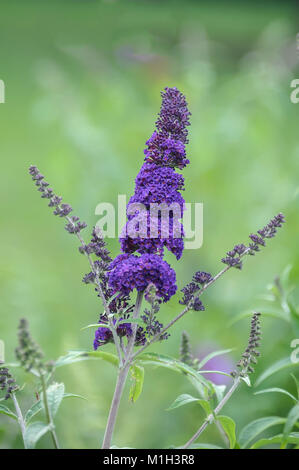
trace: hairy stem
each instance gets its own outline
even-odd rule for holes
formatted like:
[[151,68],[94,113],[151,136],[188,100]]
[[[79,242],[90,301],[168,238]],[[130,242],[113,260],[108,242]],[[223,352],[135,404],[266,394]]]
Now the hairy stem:
[[[135,342],[136,334],[138,326],[137,324],[133,324],[132,330],[132,334],[129,338],[127,348],[125,351],[126,356],[124,361],[119,370],[118,376],[112,401],[110,409],[106,427],[102,447],[102,449],[109,449],[111,445],[111,442],[121,399],[125,384],[130,368],[132,361],[132,355]],[[138,292],[135,306],[134,311],[132,317],[136,320],[139,316],[143,297],[143,292]]]
[[228,391],[221,401],[219,403],[213,412],[206,419],[195,434],[194,434],[182,448],[183,449],[187,449],[200,435],[206,428],[209,424],[212,424],[215,420],[217,415],[235,391],[239,385],[241,380],[239,376],[238,378],[236,378],[232,386]]
[[50,412],[48,401],[45,378],[43,374],[41,374],[40,377],[42,386],[43,394],[43,401],[45,410],[46,418],[50,428],[50,431],[53,442],[55,449],[59,449],[59,445],[57,437],[55,430],[55,426]]
[[26,447],[25,442],[24,435],[25,437],[25,430],[26,428],[23,416],[17,399],[14,392],[13,394],[12,392],[11,397],[12,397],[16,413],[18,418],[18,422],[20,427],[24,443],[25,448]]

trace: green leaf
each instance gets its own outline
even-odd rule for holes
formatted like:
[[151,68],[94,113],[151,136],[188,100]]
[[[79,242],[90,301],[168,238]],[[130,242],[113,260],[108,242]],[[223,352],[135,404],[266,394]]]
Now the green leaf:
[[291,409],[287,417],[287,419],[284,427],[283,432],[284,441],[286,442],[287,438],[296,422],[299,420],[299,403],[298,403]]
[[292,377],[294,381],[296,386],[297,394],[298,400],[299,398],[299,381],[295,375],[293,374],[291,374]]
[[50,426],[45,424],[46,423],[39,422],[35,422],[26,427],[24,436],[24,440],[25,448],[28,449],[34,449],[36,444],[40,438],[44,435],[49,431],[50,431]]
[[64,394],[65,387],[63,383],[52,383],[47,389],[47,394],[48,404],[50,411],[51,417],[54,418],[58,410],[63,398]]
[[285,423],[286,420],[287,419],[275,416],[269,416],[271,417],[266,417],[258,419],[253,421],[243,428],[240,434],[238,441],[241,448],[246,448],[253,439],[258,435],[267,429],[273,426]]
[[153,353],[143,353],[138,357],[138,361],[145,365],[150,365],[164,367],[177,372],[183,373],[192,377],[197,381],[203,385],[214,393],[213,384],[207,380],[196,370],[184,363],[180,361],[169,356]]
[[[36,414],[37,414],[42,410],[44,409],[44,405],[42,401],[40,400],[36,402],[35,402],[32,407],[28,410],[25,416],[25,423],[28,424]],[[63,399],[68,398],[72,398],[70,397],[85,399],[83,396],[69,393],[64,393],[63,395]]]
[[273,387],[275,388],[270,388],[258,391],[253,394],[257,395],[267,393],[280,393],[284,394],[288,396],[296,402],[299,401],[293,395],[286,390],[279,388]]
[[109,324],[105,323],[98,323],[94,324],[90,324],[86,326],[81,328],[81,331],[87,329],[95,327],[98,328],[102,327],[110,329]]
[[235,430],[236,426],[235,423],[230,417],[226,416],[218,416],[217,419],[220,423],[223,429],[229,440],[230,445],[230,449],[234,449],[236,442],[236,437]]
[[217,399],[217,403],[219,403],[222,399],[224,395],[226,389],[226,385],[214,385],[215,394]]
[[13,419],[18,420],[17,415],[7,407],[8,406],[2,405],[0,403],[0,414],[3,414],[8,416],[12,418]]
[[102,351],[97,351],[99,350],[95,351],[91,351],[86,353],[87,354],[89,358],[101,359],[112,364],[113,365],[117,367],[119,366],[119,361],[117,356],[113,354]]
[[54,367],[60,367],[71,364],[77,362],[89,359],[89,357],[86,351],[70,351],[69,353],[64,356],[59,357],[56,362]]
[[85,400],[87,399],[84,396],[76,394],[68,393],[64,393],[63,398],[63,399],[68,398],[79,398]]
[[138,318],[134,319],[128,318],[129,319],[122,320],[118,322],[118,325],[125,324],[136,324],[141,326],[144,327],[144,321],[142,319]]
[[55,367],[59,367],[71,364],[77,362],[85,360],[96,359],[101,359],[114,365],[118,367],[119,363],[117,356],[113,354],[102,351],[71,351],[65,356],[60,357],[56,362]]
[[246,385],[250,387],[251,385],[250,377],[247,375],[243,377],[240,377],[242,381],[243,381],[247,384]]
[[133,365],[132,365],[130,369],[131,375],[133,382],[131,386],[129,394],[129,398],[132,402],[136,402],[142,392],[144,379],[144,368],[135,364]]
[[212,352],[206,356],[201,360],[197,366],[197,369],[201,369],[209,360],[220,355],[223,355],[228,353],[234,350],[232,349],[224,349],[226,350],[221,350]]
[[255,386],[259,385],[260,384],[265,380],[274,374],[284,369],[296,366],[296,364],[292,363],[289,356],[280,360],[273,364],[260,375],[256,381]]
[[212,411],[210,403],[208,400],[200,399],[199,398],[198,402],[201,406],[205,412],[208,417],[211,413],[212,415]]
[[178,396],[169,408],[167,408],[167,411],[169,411],[177,408],[183,406],[192,402],[198,402],[200,398],[196,398],[188,394],[183,394],[179,396]]
[[231,378],[233,377],[229,374],[223,371],[213,370],[199,370],[200,374],[209,374],[213,373],[226,376],[230,378]]
[[[250,448],[252,449],[256,449],[269,445],[282,443],[283,439],[283,434],[280,434],[275,436],[268,438],[261,439],[255,442]],[[287,438],[287,444],[299,444],[299,433],[291,433]]]
[[25,418],[25,423],[28,424],[34,416],[40,412],[43,408],[43,404],[40,399],[39,401],[35,402],[29,410],[27,411],[24,420]]

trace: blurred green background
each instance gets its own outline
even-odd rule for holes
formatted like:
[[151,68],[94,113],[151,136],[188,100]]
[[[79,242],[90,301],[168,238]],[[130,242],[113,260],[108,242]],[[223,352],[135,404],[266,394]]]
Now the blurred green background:
[[[269,283],[290,263],[293,267],[290,278],[296,286],[299,278],[298,218],[299,184],[298,105],[290,102],[290,81],[299,77],[296,37],[299,15],[294,2],[259,2],[141,1],[12,1],[1,2],[0,29],[0,77],[6,84],[6,103],[0,105],[1,147],[1,278],[0,289],[1,303],[0,336],[6,342],[6,358],[13,362],[18,320],[24,315],[29,319],[33,336],[42,346],[48,359],[56,358],[71,349],[90,349],[94,330],[79,330],[85,325],[97,321],[101,308],[92,288],[82,284],[81,278],[89,270],[85,259],[78,254],[76,241],[65,232],[62,221],[53,218],[45,201],[40,199],[27,173],[29,164],[36,164],[58,194],[73,206],[77,214],[91,226],[96,223],[95,206],[102,201],[116,203],[118,194],[132,195],[136,175],[142,163],[144,143],[151,134],[160,104],[160,90],[167,86],[176,86],[186,95],[192,114],[189,150],[191,164],[184,171],[187,202],[204,202],[204,244],[198,251],[186,251],[179,262],[169,255],[168,260],[176,270],[179,288],[189,281],[194,271],[200,269],[216,273],[221,267],[220,259],[236,242],[246,242],[248,234],[258,229],[280,210],[285,213],[287,224],[259,255],[248,260],[242,272],[232,270],[204,295],[205,312],[191,312],[173,329],[170,340],[151,349],[178,356],[180,336],[183,329],[189,332],[194,352],[210,348],[236,348],[228,360],[236,361],[247,341],[249,322],[244,320],[231,325],[231,321],[243,311],[254,308]],[[163,369],[146,370],[144,393],[135,405],[129,404],[127,390],[122,403],[114,439],[117,446],[159,448],[181,444],[194,433],[204,415],[194,404],[171,412],[164,411],[180,393],[192,393],[192,388],[185,378]],[[115,372],[104,362],[91,361],[72,365],[58,371],[56,378],[65,382],[67,391],[85,396],[87,401],[71,399],[64,402],[56,423],[63,448],[96,448],[102,438],[115,380]],[[244,384],[224,410],[236,420],[238,430],[250,420],[265,415],[285,415],[290,407],[288,399],[276,394],[256,396]],[[290,342],[295,336],[289,325],[273,318],[264,318],[263,350],[257,373],[276,360],[291,353]],[[23,447],[16,426],[0,416],[0,448]],[[179,293],[161,310],[160,319],[166,323],[179,311]],[[34,382],[17,371],[17,378],[26,382],[21,402],[24,409],[33,399]],[[201,440],[222,444],[216,429],[211,425]],[[292,386],[287,372],[282,373],[266,384]],[[119,253],[118,240],[108,240],[113,256]],[[50,438],[44,437],[38,446],[51,446]]]

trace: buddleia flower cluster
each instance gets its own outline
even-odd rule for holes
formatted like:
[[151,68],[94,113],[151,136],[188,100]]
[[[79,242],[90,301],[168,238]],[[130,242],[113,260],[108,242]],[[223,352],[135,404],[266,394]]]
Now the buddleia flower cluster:
[[248,344],[240,360],[238,361],[237,366],[238,369],[232,372],[231,371],[231,376],[235,378],[239,376],[241,377],[245,377],[249,374],[254,372],[254,366],[257,362],[257,357],[261,355],[257,348],[260,346],[261,334],[260,319],[261,313],[255,312],[252,316],[250,333],[249,338]]
[[29,329],[29,325],[27,319],[24,318],[20,320],[18,331],[18,341],[19,345],[15,350],[15,354],[17,359],[22,367],[28,372],[34,370],[41,374],[46,372],[50,372],[53,368],[53,362],[44,363],[44,355],[39,346],[32,338]]
[[4,367],[0,367],[0,391],[4,392],[4,399],[6,400],[10,398],[14,392],[16,392],[19,388],[14,378],[11,374],[8,368]]
[[[107,272],[108,285],[114,295],[129,297],[133,290],[144,292],[150,284],[156,288],[155,297],[162,302],[167,302],[175,293],[177,289],[175,272],[163,258],[165,247],[179,259],[182,255],[184,245],[183,238],[184,232],[182,224],[178,220],[182,218],[185,202],[180,192],[184,189],[184,179],[182,175],[176,172],[176,168],[182,169],[190,162],[186,157],[185,147],[187,140],[190,113],[184,95],[176,88],[166,88],[162,93],[162,102],[161,109],[156,122],[156,129],[146,144],[144,163],[136,178],[134,195],[130,198],[127,208],[127,216],[128,220],[120,238],[122,253],[112,261]],[[164,326],[156,319],[155,312],[146,309],[142,318],[145,324],[144,334],[148,337],[159,333]],[[135,204],[140,204],[146,209],[138,223],[144,222],[146,230],[135,237],[131,236],[129,228],[136,215],[131,213],[130,208]],[[167,235],[165,228],[165,221],[160,212],[155,220],[152,216],[151,209],[153,203],[170,209],[174,203],[179,209],[178,216],[170,210],[167,214]],[[103,344],[104,337],[111,339],[111,335],[101,327],[95,332],[96,344]],[[152,237],[152,224],[156,224],[156,237]],[[161,335],[161,339],[165,339],[169,335]]]

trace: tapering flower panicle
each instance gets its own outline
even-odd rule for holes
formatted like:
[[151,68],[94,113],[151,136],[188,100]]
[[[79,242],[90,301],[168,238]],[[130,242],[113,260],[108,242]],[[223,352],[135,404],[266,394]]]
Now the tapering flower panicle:
[[257,357],[261,355],[257,349],[260,345],[261,336],[260,319],[261,313],[255,312],[252,316],[250,333],[249,338],[248,344],[240,360],[237,364],[238,370],[232,371],[231,376],[235,378],[239,376],[240,377],[245,377],[249,374],[254,372],[254,366],[257,362]]
[[157,130],[153,134],[147,142],[147,148],[144,152],[146,156],[146,161],[182,168],[190,162],[186,157],[185,148],[184,144],[188,143],[188,130],[187,128],[190,124],[189,118],[191,114],[188,109],[185,96],[176,88],[167,88],[161,93],[162,99],[162,104],[156,125]]
[[29,173],[32,177],[32,179],[35,183],[39,192],[41,193],[41,197],[49,200],[48,207],[54,208],[53,213],[55,215],[67,219],[67,222],[65,226],[66,231],[73,235],[78,233],[87,226],[85,222],[80,221],[79,217],[69,215],[73,210],[70,205],[62,202],[62,197],[58,196],[54,193],[53,189],[49,187],[49,183],[45,180],[43,175],[42,175],[37,167],[32,165],[29,169]]
[[8,368],[4,367],[0,367],[0,390],[4,392],[4,398],[5,400],[9,399],[14,392],[16,392],[19,388],[14,378],[11,374]]
[[227,256],[220,260],[225,264],[231,267],[234,267],[238,269],[242,269],[243,262],[242,264],[241,258],[245,255],[255,255],[256,252],[260,251],[260,248],[266,246],[265,239],[269,238],[273,238],[277,232],[277,228],[280,228],[285,221],[284,215],[280,213],[272,219],[270,221],[262,230],[258,230],[257,234],[253,234],[249,235],[251,242],[247,247],[243,244],[236,245],[231,251],[227,252]]
[[[176,292],[176,286],[175,273],[163,259],[165,247],[174,254],[178,260],[181,256],[184,248],[183,238],[184,231],[180,220],[183,214],[185,202],[180,192],[184,189],[184,179],[182,175],[176,172],[175,168],[183,169],[189,162],[184,151],[187,140],[190,113],[184,95],[176,88],[166,88],[162,93],[162,104],[156,125],[156,130],[148,141],[145,152],[145,160],[135,182],[135,192],[128,203],[128,220],[120,238],[121,249],[124,254],[118,256],[112,264],[108,275],[110,288],[116,292],[128,294],[135,288],[139,291],[144,290],[151,282],[157,287],[157,296],[166,301]],[[137,214],[139,217],[136,232],[133,237],[129,229],[134,221]],[[140,205],[145,209],[141,214],[139,207],[132,213],[130,209],[134,203]],[[154,216],[152,210],[155,203],[158,211]],[[146,229],[140,230],[141,225]]]
[[29,325],[27,320],[24,318],[20,320],[19,327],[18,337],[19,345],[15,351],[16,357],[22,367],[28,372],[33,369],[37,371],[41,374],[51,370],[53,367],[53,362],[44,363],[44,355],[39,346],[32,338],[29,329]]

